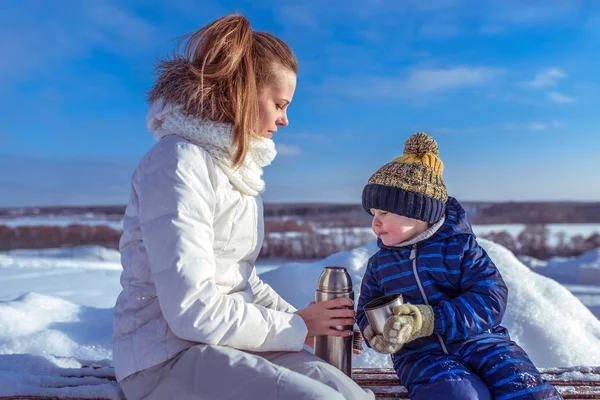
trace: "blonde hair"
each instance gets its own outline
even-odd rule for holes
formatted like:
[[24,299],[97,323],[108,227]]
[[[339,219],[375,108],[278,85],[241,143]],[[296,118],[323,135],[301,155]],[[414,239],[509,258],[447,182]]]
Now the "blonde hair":
[[[185,114],[222,123],[229,123],[233,125],[232,143],[235,149],[232,162],[234,166],[241,164],[246,155],[251,135],[259,133],[258,90],[274,81],[279,68],[284,68],[297,75],[297,61],[291,49],[281,40],[269,33],[252,31],[249,21],[243,15],[235,13],[219,18],[200,29],[182,37],[172,58],[159,61],[157,68],[159,76],[153,88],[148,94],[148,101],[152,102],[160,98],[167,102],[180,105]],[[179,52],[179,46],[186,41],[183,53]]]

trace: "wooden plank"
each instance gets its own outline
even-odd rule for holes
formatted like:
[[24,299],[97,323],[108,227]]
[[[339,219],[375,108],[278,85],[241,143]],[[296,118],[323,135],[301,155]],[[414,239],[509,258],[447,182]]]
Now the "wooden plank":
[[[580,368],[552,368],[540,369],[542,375],[550,384],[554,385],[565,399],[573,400],[600,399],[600,367],[582,367]],[[375,393],[377,400],[394,399],[408,399],[408,394],[406,389],[400,385],[399,381],[393,369],[357,369],[353,370],[352,378],[363,387],[371,389]],[[571,373],[577,373],[580,378],[575,380],[568,378]]]
[[[402,387],[378,387],[364,386],[362,387],[371,389],[375,395],[377,400],[396,399],[402,399],[407,400],[409,399],[407,391]],[[600,392],[588,392],[585,387],[578,390],[568,391],[559,390],[562,396],[566,400],[571,400],[600,399]]]
[[[600,399],[600,367],[581,367],[579,368],[550,368],[540,369],[544,378],[560,392],[564,399],[573,400]],[[389,368],[354,368],[352,378],[362,387],[371,389],[375,394],[377,400],[396,399],[403,399],[408,400],[408,393],[404,386],[400,385],[399,381],[393,369]],[[60,374],[64,379],[58,382],[54,381],[47,384],[39,383],[40,388],[82,387],[87,385],[91,389],[97,385],[114,385],[115,389],[119,391],[114,374],[114,370],[110,367],[84,366],[83,368],[71,369],[64,369]],[[80,398],[68,397],[44,396],[33,396],[20,395],[20,396],[0,397],[0,400],[85,400]],[[110,400],[105,398],[88,398],[87,400]],[[569,378],[575,372],[578,379],[570,380]]]
[[57,397],[37,396],[13,396],[9,397],[0,397],[0,400],[112,400],[108,398],[84,398],[62,397]]
[[[371,375],[373,374],[357,375],[353,374],[351,378],[361,385],[378,386],[400,385],[399,381],[396,375]],[[557,386],[600,386],[600,380],[596,381],[592,380],[566,380],[546,379],[549,377],[543,376],[550,384]]]
[[[591,367],[581,366],[583,367],[567,368],[538,368],[542,374],[548,374],[557,375],[561,374],[575,371],[588,374],[593,374],[600,375],[600,366],[596,367]],[[390,368],[354,368],[352,372],[354,376],[354,374],[390,374],[395,375],[394,369]]]

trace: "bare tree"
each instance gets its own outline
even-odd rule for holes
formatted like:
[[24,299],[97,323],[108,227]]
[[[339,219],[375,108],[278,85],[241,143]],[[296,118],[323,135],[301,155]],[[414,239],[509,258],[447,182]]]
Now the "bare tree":
[[544,259],[548,257],[550,253],[548,246],[548,228],[544,225],[526,225],[524,229],[519,234],[517,238],[520,246],[519,251],[520,254],[526,254],[537,258]]

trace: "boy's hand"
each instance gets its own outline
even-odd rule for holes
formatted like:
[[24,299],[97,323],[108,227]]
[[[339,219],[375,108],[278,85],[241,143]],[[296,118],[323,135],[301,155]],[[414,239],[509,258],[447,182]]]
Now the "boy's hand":
[[363,343],[363,338],[361,333],[360,330],[354,329],[353,334],[353,354],[358,355],[362,354],[364,350]]
[[367,340],[372,348],[378,352],[384,354],[392,354],[397,352],[402,348],[402,344],[396,343],[392,343],[385,339],[383,335],[375,335],[370,325],[364,330],[364,335]]
[[434,315],[432,307],[427,305],[421,305],[403,304],[398,306],[394,307],[392,316],[385,322],[383,335],[385,339],[391,343],[400,344],[400,346],[421,337],[429,336],[433,334],[434,324]]

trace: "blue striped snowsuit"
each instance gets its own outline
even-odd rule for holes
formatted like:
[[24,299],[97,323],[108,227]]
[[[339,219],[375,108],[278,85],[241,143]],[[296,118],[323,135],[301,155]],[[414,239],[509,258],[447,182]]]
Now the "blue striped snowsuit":
[[378,239],[380,250],[370,258],[362,283],[356,320],[362,332],[368,324],[363,305],[376,298],[393,293],[401,293],[405,303],[432,305],[435,317],[434,334],[405,344],[401,350],[392,355],[393,364],[401,383],[406,386],[412,399],[484,399],[493,398],[497,400],[516,399],[562,399],[556,390],[544,380],[523,349],[511,340],[506,329],[500,325],[505,311],[508,290],[499,272],[484,250],[478,244],[462,207],[456,199],[448,198],[444,223],[432,236],[408,247],[387,247]]

